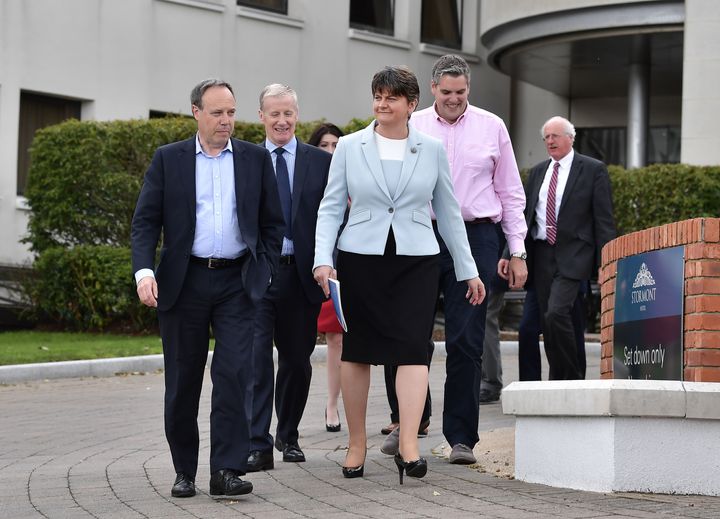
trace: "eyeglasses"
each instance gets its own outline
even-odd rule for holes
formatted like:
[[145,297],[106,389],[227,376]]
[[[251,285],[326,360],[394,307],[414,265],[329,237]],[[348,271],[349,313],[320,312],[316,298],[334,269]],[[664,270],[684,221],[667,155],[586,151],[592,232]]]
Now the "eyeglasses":
[[552,138],[553,139],[557,139],[564,136],[568,136],[571,134],[567,133],[564,133],[566,134],[550,134],[546,135],[543,137],[543,141],[546,141]]

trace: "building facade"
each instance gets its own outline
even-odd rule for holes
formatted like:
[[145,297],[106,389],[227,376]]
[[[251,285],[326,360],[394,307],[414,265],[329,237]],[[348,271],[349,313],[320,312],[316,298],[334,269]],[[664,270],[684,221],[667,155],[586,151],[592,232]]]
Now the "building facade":
[[429,85],[431,64],[442,54],[453,52],[464,56],[472,66],[470,102],[500,115],[510,128],[519,165],[526,168],[545,158],[538,130],[544,119],[557,114],[569,117],[578,126],[578,146],[611,162],[646,161],[680,161],[701,164],[717,163],[720,158],[720,131],[712,124],[720,106],[715,84],[720,75],[720,3],[710,0],[616,2],[605,0],[0,0],[0,265],[30,264],[31,256],[20,240],[26,231],[28,209],[22,195],[29,165],[27,149],[36,129],[72,117],[87,120],[144,118],[169,113],[190,114],[189,90],[204,77],[223,77],[235,87],[239,120],[257,121],[258,95],[263,86],[274,81],[289,84],[299,93],[301,120],[325,119],[339,124],[371,115],[370,77],[384,65],[407,65],[418,74],[422,87],[420,108],[432,103]]

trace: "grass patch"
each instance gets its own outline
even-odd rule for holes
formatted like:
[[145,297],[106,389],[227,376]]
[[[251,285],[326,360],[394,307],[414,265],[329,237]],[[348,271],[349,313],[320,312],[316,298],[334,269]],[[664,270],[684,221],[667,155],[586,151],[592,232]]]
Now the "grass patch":
[[119,357],[155,354],[162,353],[162,346],[160,338],[152,335],[143,336],[55,332],[22,331],[0,332],[0,365],[18,364]]

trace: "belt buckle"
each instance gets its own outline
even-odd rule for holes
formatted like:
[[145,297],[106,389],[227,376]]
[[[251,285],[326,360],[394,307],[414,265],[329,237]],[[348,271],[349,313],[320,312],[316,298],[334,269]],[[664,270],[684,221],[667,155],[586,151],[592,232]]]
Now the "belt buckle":
[[207,268],[211,269],[215,269],[219,268],[215,265],[219,265],[220,262],[216,261],[218,259],[216,258],[211,257],[209,258],[208,259]]

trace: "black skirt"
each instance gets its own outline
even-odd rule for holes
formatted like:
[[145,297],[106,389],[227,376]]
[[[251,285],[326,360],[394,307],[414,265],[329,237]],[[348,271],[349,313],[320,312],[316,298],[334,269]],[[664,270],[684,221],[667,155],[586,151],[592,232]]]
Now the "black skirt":
[[339,250],[337,261],[337,272],[341,287],[342,304],[348,328],[343,340],[342,360],[357,363],[391,365],[428,365],[428,343],[432,334],[439,282],[439,255],[423,256],[400,256],[395,254],[395,240],[391,229],[383,256],[357,254]]

